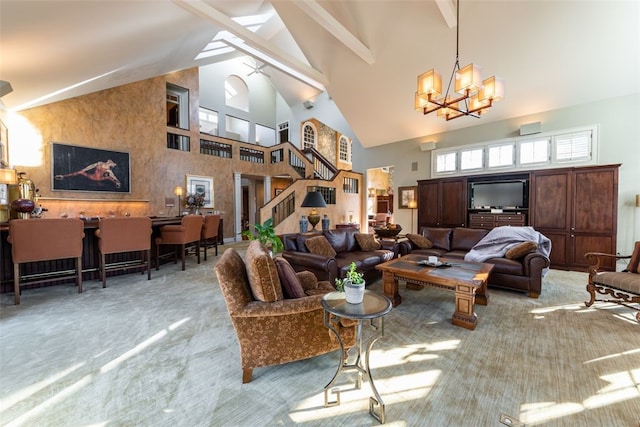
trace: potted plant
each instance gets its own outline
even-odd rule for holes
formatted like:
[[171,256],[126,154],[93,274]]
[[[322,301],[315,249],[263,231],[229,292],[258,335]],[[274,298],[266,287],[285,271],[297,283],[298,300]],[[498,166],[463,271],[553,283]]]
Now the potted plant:
[[275,255],[279,252],[283,251],[284,247],[282,240],[276,234],[273,224],[273,219],[269,218],[262,224],[250,224],[248,229],[241,233],[242,235],[247,237],[248,240],[258,240],[269,250]]
[[353,304],[358,304],[362,302],[364,294],[365,286],[364,274],[357,271],[355,262],[351,262],[349,269],[343,279],[337,278],[335,281],[336,289],[341,292],[345,292],[346,302]]

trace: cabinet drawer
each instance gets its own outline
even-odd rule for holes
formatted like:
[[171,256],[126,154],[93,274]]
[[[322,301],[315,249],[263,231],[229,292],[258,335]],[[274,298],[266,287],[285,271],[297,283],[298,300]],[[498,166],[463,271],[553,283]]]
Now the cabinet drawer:
[[525,216],[523,215],[497,215],[496,221],[500,223],[504,223],[512,225],[524,225],[525,223]]
[[490,220],[486,221],[472,221],[474,220],[470,221],[469,226],[471,228],[476,228],[491,229],[495,227],[495,223],[494,222]]
[[470,221],[482,221],[486,222],[488,221],[492,222],[495,220],[495,216],[490,214],[471,214],[469,215]]

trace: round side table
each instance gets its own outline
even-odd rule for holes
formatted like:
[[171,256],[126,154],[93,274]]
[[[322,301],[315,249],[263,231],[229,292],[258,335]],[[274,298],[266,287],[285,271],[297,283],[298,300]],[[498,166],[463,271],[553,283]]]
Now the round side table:
[[[332,292],[325,295],[321,302],[324,309],[324,325],[335,334],[340,344],[340,362],[334,376],[328,384],[324,387],[325,407],[340,405],[340,388],[331,389],[344,370],[358,370],[356,388],[361,389],[363,373],[367,375],[374,396],[370,397],[369,404],[369,413],[381,423],[385,423],[385,404],[375,386],[370,367],[369,358],[373,344],[384,335],[384,317],[392,308],[391,301],[385,296],[365,289],[363,301],[359,304],[351,304],[346,302],[344,292]],[[337,324],[340,318],[352,319],[357,320],[356,339],[355,345],[357,352],[354,364],[349,364],[345,354],[344,344],[337,330]],[[364,354],[362,350],[362,324],[364,320],[369,320],[372,328],[377,332],[367,344]],[[335,400],[329,402],[329,393],[335,394]]]

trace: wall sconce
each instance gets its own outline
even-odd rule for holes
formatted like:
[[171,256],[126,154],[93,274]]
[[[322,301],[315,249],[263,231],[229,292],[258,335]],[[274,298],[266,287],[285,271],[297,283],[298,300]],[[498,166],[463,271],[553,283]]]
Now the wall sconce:
[[636,197],[636,201],[635,205],[636,207],[640,207],[640,194],[637,194]]

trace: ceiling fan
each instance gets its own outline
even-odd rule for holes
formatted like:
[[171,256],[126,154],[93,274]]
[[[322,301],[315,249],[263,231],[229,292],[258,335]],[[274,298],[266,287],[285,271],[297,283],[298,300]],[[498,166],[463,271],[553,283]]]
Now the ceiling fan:
[[253,74],[262,74],[266,76],[266,77],[270,77],[270,75],[266,73],[263,69],[269,65],[265,63],[259,66],[257,61],[253,61],[255,62],[252,64],[244,63],[244,64],[252,69],[253,70],[246,75],[249,76]]

